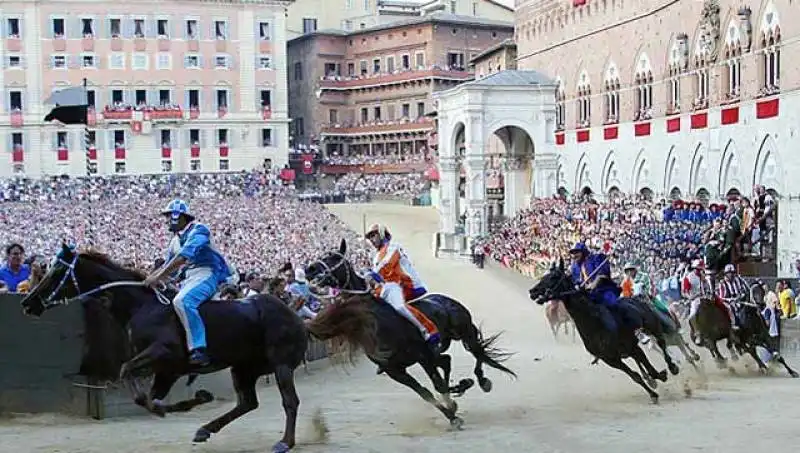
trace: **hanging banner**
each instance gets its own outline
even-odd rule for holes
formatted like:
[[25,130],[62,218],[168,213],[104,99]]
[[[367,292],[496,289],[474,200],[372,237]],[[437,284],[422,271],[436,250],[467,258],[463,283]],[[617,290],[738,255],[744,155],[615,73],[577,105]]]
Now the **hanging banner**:
[[313,164],[314,154],[301,154],[302,170],[303,174],[313,174]]

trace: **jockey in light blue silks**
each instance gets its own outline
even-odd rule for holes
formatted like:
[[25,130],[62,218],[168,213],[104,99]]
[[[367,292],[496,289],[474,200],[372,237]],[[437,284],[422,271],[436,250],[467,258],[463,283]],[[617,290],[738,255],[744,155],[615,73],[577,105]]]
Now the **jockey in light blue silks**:
[[649,343],[649,338],[642,330],[643,322],[638,310],[630,305],[624,300],[620,300],[621,289],[611,278],[611,267],[607,256],[600,253],[591,253],[584,243],[577,243],[569,252],[572,259],[571,274],[573,283],[587,291],[591,300],[596,303],[605,306],[611,316],[604,316],[603,322],[608,329],[616,331],[618,326],[615,318],[619,318],[627,327],[632,329],[640,343],[645,344]]
[[190,214],[188,204],[182,200],[176,199],[169,203],[162,213],[169,221],[169,230],[177,234],[177,241],[174,237],[167,251],[167,261],[161,268],[154,271],[145,281],[145,285],[152,286],[180,271],[185,276],[180,290],[173,300],[173,305],[186,332],[187,343],[190,353],[190,366],[207,366],[210,362],[206,349],[205,327],[198,309],[200,305],[211,298],[217,291],[218,285],[230,280],[233,270],[222,256],[212,245],[210,231],[206,225],[196,222],[194,216]]

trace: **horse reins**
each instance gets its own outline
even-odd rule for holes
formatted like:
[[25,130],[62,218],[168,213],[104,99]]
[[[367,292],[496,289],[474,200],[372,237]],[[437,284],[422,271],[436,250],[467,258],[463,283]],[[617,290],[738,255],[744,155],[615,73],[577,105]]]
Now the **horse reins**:
[[[344,255],[337,251],[329,252],[330,257],[331,256],[339,258],[339,261],[335,265],[331,266],[321,259],[313,262],[312,265],[318,264],[325,269],[314,281],[317,282],[322,283],[323,279],[327,277],[334,279],[337,283],[341,283],[337,277],[332,273],[342,266],[346,267],[345,272],[346,276],[343,284],[341,284],[341,288],[337,288],[339,293],[358,295],[371,293],[369,289],[363,290],[359,290],[345,289],[349,286],[351,278],[351,273],[354,272],[349,262]],[[334,298],[337,296],[328,296],[318,295],[322,298]]]

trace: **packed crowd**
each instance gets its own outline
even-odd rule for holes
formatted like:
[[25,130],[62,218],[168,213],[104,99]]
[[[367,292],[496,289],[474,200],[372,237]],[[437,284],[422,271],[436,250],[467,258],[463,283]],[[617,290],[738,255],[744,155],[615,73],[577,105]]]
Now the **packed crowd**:
[[84,179],[5,180],[0,183],[0,244],[21,244],[28,262],[48,261],[63,241],[71,241],[82,246],[92,246],[108,254],[122,264],[143,269],[149,269],[164,253],[171,236],[160,213],[169,200],[177,197],[188,201],[193,215],[211,228],[216,247],[228,258],[241,274],[254,272],[264,275],[273,275],[288,263],[302,266],[337,246],[343,237],[350,243],[352,259],[361,267],[367,264],[366,243],[321,205],[297,199],[292,189],[282,185],[275,173],[254,171],[241,173],[134,176]]
[[[739,216],[750,205],[738,200],[729,204],[712,204],[706,207],[701,202],[665,201],[653,202],[647,199],[621,196],[600,204],[587,198],[566,199],[561,197],[534,200],[529,208],[521,212],[484,241],[485,250],[494,259],[527,274],[536,275],[560,257],[565,257],[568,250],[578,242],[584,242],[590,249],[601,251],[610,256],[613,267],[619,272],[625,264],[631,263],[654,275],[660,271],[668,275],[677,275],[685,265],[695,259],[704,258],[704,247],[708,242],[724,233],[729,224],[726,220],[728,215]],[[753,233],[751,225],[743,230],[743,237]]]
[[429,188],[429,182],[421,173],[397,174],[371,174],[347,173],[336,178],[333,184],[333,192],[357,195],[378,195],[406,199],[411,199],[420,196]]
[[351,155],[345,156],[340,156],[336,154],[331,155],[324,159],[325,164],[342,165],[355,165],[370,164],[374,165],[379,164],[417,163],[427,161],[427,150],[420,153],[410,153],[398,155],[380,156]]

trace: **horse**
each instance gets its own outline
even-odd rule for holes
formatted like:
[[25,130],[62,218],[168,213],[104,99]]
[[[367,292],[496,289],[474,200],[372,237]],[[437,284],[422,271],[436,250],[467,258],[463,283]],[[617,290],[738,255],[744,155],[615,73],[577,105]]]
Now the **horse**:
[[[663,327],[663,337],[667,347],[673,346],[679,349],[686,360],[696,371],[700,371],[696,363],[700,361],[700,356],[685,340],[680,332],[681,325],[678,318],[670,308],[668,314],[660,311],[648,297],[643,295],[639,295],[628,299],[633,305],[638,307],[640,311],[649,313],[657,317]],[[658,343],[658,339],[655,335],[650,335],[651,339],[655,340],[655,348],[664,355],[668,354],[667,350],[662,348]]]
[[742,301],[738,303],[739,307],[740,328],[732,332],[729,317],[726,309],[717,304],[722,304],[710,298],[701,298],[701,303],[696,316],[691,322],[695,330],[700,336],[701,344],[708,349],[720,368],[725,368],[727,360],[719,351],[717,344],[720,340],[728,340],[727,346],[734,357],[737,350],[740,354],[747,353],[755,360],[761,373],[766,373],[768,369],[758,355],[756,347],[761,347],[770,352],[774,360],[783,365],[790,376],[796,378],[800,375],[792,369],[776,349],[770,337],[768,327],[760,312],[758,304],[752,301],[757,298],[755,293],[761,289],[755,282],[750,288],[750,301]]
[[[184,331],[169,300],[164,294],[143,285],[144,275],[138,271],[124,268],[96,250],[78,252],[65,244],[54,260],[54,264],[40,283],[21,302],[24,313],[38,318],[48,309],[76,301],[84,303],[103,298],[115,322],[126,331],[134,356],[122,365],[119,377],[132,391],[136,403],[161,418],[171,412],[182,412],[209,401],[201,395],[189,400],[167,405],[162,402],[176,381],[183,375],[204,374],[230,368],[238,403],[233,409],[199,428],[192,442],[204,442],[234,420],[258,407],[256,380],[262,375],[275,374],[285,413],[285,427],[283,437],[271,448],[274,453],[288,452],[295,444],[295,430],[299,402],[294,383],[294,371],[302,361],[307,347],[307,332],[302,322],[282,301],[270,296],[260,295],[238,301],[208,301],[200,306],[200,313],[205,322],[208,339],[208,349],[212,362],[207,368],[190,367]],[[140,380],[153,375],[151,390],[146,392]],[[90,335],[98,328],[90,323],[84,327]],[[103,334],[94,336],[102,350]]]
[[[644,351],[640,348],[633,332],[628,329],[610,330],[603,321],[601,310],[608,310],[600,304],[591,303],[585,291],[575,289],[562,258],[558,266],[554,265],[529,292],[529,297],[536,303],[541,305],[552,299],[562,300],[574,323],[587,351],[596,358],[594,362],[601,360],[608,365],[625,373],[645,390],[654,404],[658,402],[659,396],[651,387],[655,387],[657,380],[666,381],[667,375],[665,370],[657,371],[649,361]],[[648,312],[641,310],[648,329],[659,331],[663,328],[652,324],[661,324],[651,316],[646,316]],[[623,360],[630,357],[637,363],[642,375],[631,369]],[[678,369],[671,369],[675,375]],[[661,349],[666,350],[664,345]]]
[[[326,307],[307,326],[316,337],[323,339],[342,339],[352,352],[362,348],[369,359],[379,367],[378,374],[386,373],[389,377],[413,390],[424,400],[438,409],[448,420],[453,428],[460,429],[464,422],[457,414],[458,406],[450,397],[462,395],[476,383],[471,379],[462,379],[457,386],[450,387],[451,356],[444,354],[452,341],[460,341],[477,360],[473,371],[483,392],[491,392],[493,382],[484,375],[483,363],[515,378],[516,374],[502,363],[511,355],[495,346],[500,334],[485,337],[480,329],[474,325],[469,311],[460,303],[444,295],[430,293],[410,303],[429,318],[437,327],[441,336],[441,353],[437,354],[425,343],[418,330],[389,305],[374,295],[367,283],[355,270],[346,256],[347,244],[343,239],[337,251],[330,251],[307,267],[306,276],[315,286],[334,288],[340,291],[340,300]],[[433,383],[442,400],[437,400],[432,393],[407,372],[407,368],[418,363]]]
[[569,335],[570,327],[572,325],[572,339],[574,343],[576,333],[573,322],[562,301],[557,300],[553,300],[546,303],[545,310],[545,316],[554,338],[558,340],[558,334],[562,327],[565,335]]

